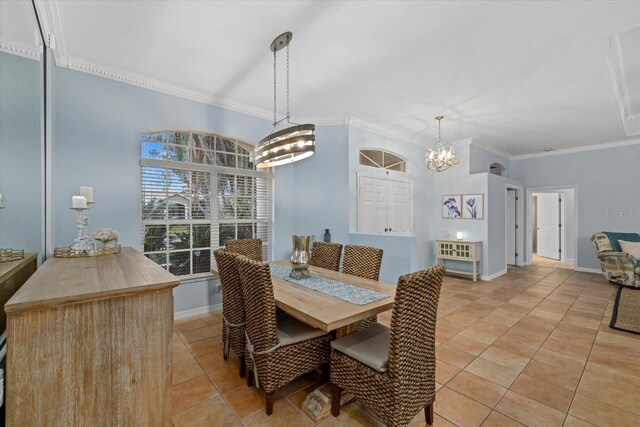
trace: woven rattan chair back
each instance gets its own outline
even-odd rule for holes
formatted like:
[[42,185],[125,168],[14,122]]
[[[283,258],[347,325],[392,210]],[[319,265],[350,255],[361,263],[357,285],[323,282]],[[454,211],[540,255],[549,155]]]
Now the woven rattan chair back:
[[342,249],[343,245],[338,243],[320,242],[314,242],[311,258],[309,262],[310,265],[335,271],[339,271]]
[[223,331],[223,339],[226,345],[227,333],[230,339],[230,344],[235,353],[241,358],[244,354],[245,345],[244,326],[230,327],[228,332],[225,324],[238,325],[244,324],[245,320],[245,314],[244,299],[242,291],[242,285],[236,263],[237,254],[222,249],[214,250],[214,255],[218,269],[220,280],[223,303],[223,314],[224,318]]
[[257,261],[263,261],[262,239],[240,239],[238,240],[228,240],[225,245],[226,249],[232,252],[237,253],[243,255],[248,258]]
[[350,245],[346,245],[344,249],[344,255],[342,272],[348,274],[374,280],[378,280],[383,254],[383,250],[378,248],[364,246]]
[[395,379],[394,386],[400,388],[397,392],[406,405],[416,401],[416,407],[412,409],[414,414],[424,406],[424,402],[431,402],[435,397],[435,331],[437,310],[441,286],[445,270],[443,266],[439,265],[428,269],[401,276],[398,281],[390,325],[390,338],[388,371],[390,376]]
[[242,291],[245,305],[246,327],[246,332],[256,352],[272,348],[277,342],[277,336],[276,309],[269,265],[243,257],[237,257],[236,261],[242,284]]

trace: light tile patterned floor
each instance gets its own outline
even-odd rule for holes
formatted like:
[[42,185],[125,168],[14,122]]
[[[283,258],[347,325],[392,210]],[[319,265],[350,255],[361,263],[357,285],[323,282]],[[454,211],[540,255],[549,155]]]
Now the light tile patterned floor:
[[[509,268],[508,274],[492,281],[474,283],[468,280],[447,277],[442,289],[437,326],[437,395],[434,426],[585,426],[640,425],[640,336],[608,328],[616,288],[597,275],[539,266]],[[222,355],[221,313],[211,314],[176,321],[173,348],[173,405],[175,426],[306,426],[314,424],[299,409],[302,399],[321,381],[318,372],[306,375],[277,392],[273,415],[267,418],[264,412],[264,393],[248,386],[238,376],[238,362],[235,356],[224,362]],[[339,418],[329,417],[319,424],[325,426],[380,426],[379,422],[357,401],[344,406]],[[422,411],[411,425],[425,425]],[[379,315],[380,323],[389,323],[390,314]]]

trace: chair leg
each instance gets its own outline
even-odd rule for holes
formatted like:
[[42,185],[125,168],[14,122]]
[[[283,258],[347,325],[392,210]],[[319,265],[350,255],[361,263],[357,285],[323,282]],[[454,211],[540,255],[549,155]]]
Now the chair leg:
[[331,409],[331,413],[334,417],[338,417],[340,414],[341,388],[334,384],[333,387],[332,396]]
[[266,393],[266,413],[268,416],[272,415],[275,396],[275,392],[273,390],[272,392]]
[[425,414],[425,418],[426,422],[428,425],[432,425],[433,423],[433,403],[430,404],[424,408]]
[[245,376],[246,364],[244,356],[240,358],[240,376],[241,378]]
[[328,383],[330,380],[330,364],[328,363],[322,365],[322,383]]
[[247,386],[250,387],[253,385],[253,373],[251,369],[249,367],[247,370]]

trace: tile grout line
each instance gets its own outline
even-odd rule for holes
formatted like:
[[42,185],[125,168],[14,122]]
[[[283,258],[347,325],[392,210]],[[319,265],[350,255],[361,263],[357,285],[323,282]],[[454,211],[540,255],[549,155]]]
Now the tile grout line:
[[[518,375],[518,378],[533,359],[538,352],[539,350],[546,342],[551,334],[557,329],[557,326],[562,320],[566,315],[571,308],[588,287],[589,285],[587,284],[581,292],[575,298],[573,302],[569,308],[558,322],[554,328],[550,331],[545,340],[539,347],[534,354],[529,360],[523,369]],[[520,318],[520,320],[526,316],[532,311],[540,305],[544,301],[555,291],[559,288],[570,278],[573,273],[572,274],[566,277],[564,281],[556,285],[542,300],[528,311],[525,315]],[[511,391],[526,398],[532,399],[533,400],[543,405],[548,406],[542,402],[540,402],[535,399],[525,396],[522,395],[513,390],[511,390],[511,386],[515,383],[515,379],[508,388],[506,386],[507,391],[494,406],[491,410],[494,411],[494,410],[502,415],[512,418],[496,409],[499,404],[507,393],[507,392]],[[552,271],[537,281],[529,285],[526,289],[528,289],[534,286],[555,272],[556,271]],[[516,324],[515,324],[502,334],[491,344],[487,348],[491,347],[497,341],[504,335],[511,330],[518,322],[516,322]],[[476,355],[476,359],[480,357],[487,350],[485,349],[484,351],[477,356]],[[478,403],[483,404],[472,398],[465,395],[465,397],[467,397],[472,400]],[[565,413],[565,421],[570,407],[570,406],[569,407]],[[447,380],[447,384],[449,382],[454,378],[460,373],[458,373],[448,381]],[[490,315],[491,313],[488,314],[477,320],[483,319],[483,318]],[[588,283],[589,283],[593,280],[593,277],[591,277]],[[497,384],[492,381],[489,381],[501,387],[500,384]],[[574,391],[574,397],[577,392],[578,391]],[[585,367],[583,367],[583,370],[586,366],[586,362],[585,361]],[[445,387],[446,383],[442,386]],[[461,308],[461,309],[466,306],[466,305],[462,307]],[[505,286],[502,287],[498,289],[501,289]],[[549,407],[549,408],[554,409],[556,408],[553,408]],[[507,303],[510,301],[509,299]],[[594,338],[594,342],[595,344],[595,340]],[[461,371],[465,369],[463,367],[463,369]],[[572,396],[572,400],[573,402],[573,398]],[[442,362],[445,363],[447,362]],[[560,412],[562,411],[557,411]]]

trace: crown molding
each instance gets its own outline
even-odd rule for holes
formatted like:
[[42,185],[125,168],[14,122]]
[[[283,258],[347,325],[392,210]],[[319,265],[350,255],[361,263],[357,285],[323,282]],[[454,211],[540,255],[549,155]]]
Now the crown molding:
[[640,145],[640,138],[635,138],[635,139],[588,145],[588,146],[577,147],[557,150],[549,152],[541,152],[512,156],[510,160],[519,160],[532,158],[556,156],[561,155],[583,152],[625,147],[636,145]]
[[22,43],[17,42],[4,38],[0,38],[0,51],[30,59],[39,61],[41,56],[41,47],[34,45],[29,45]]
[[114,80],[171,95],[187,99],[198,102],[212,105],[261,118],[271,120],[273,112],[233,101],[227,99],[216,97],[210,94],[189,89],[151,78],[119,69],[96,64],[77,58],[71,56],[67,56],[66,67],[70,69]]

